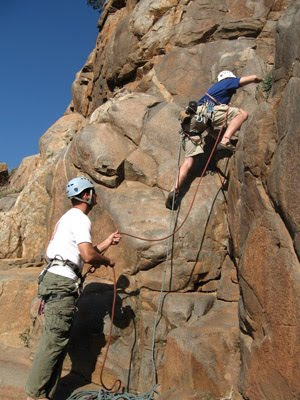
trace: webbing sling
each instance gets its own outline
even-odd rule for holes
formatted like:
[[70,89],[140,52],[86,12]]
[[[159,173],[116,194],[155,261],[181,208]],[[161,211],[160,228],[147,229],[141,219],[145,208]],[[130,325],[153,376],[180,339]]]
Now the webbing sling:
[[223,104],[221,103],[208,93],[206,91],[205,95],[207,96],[212,100],[218,105],[219,105]]

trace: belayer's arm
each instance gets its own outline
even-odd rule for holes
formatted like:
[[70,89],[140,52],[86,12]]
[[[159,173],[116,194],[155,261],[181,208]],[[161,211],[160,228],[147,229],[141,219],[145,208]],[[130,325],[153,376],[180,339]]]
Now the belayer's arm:
[[115,263],[111,261],[108,257],[103,256],[99,251],[95,249],[91,243],[85,242],[83,243],[78,244],[78,249],[79,247],[80,254],[84,262],[92,265],[96,267],[103,265],[113,267]]
[[116,245],[120,242],[121,236],[119,232],[120,231],[115,231],[107,237],[104,241],[100,243],[93,247],[96,247],[96,251],[103,252],[108,249],[111,245]]

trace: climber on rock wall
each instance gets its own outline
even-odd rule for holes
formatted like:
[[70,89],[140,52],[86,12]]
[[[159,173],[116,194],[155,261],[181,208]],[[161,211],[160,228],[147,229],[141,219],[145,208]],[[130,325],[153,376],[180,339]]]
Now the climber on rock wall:
[[40,274],[39,279],[38,294],[44,307],[45,325],[27,382],[26,387],[27,400],[41,399],[39,400],[53,399],[60,376],[68,342],[74,314],[76,309],[76,302],[79,296],[82,283],[81,271],[84,263],[87,263],[98,269],[101,265],[113,267],[115,263],[103,255],[104,251],[112,245],[117,245],[120,240],[120,235],[117,231],[108,236],[106,240],[96,245],[92,245],[91,234],[91,222],[88,216],[89,213],[97,203],[97,197],[93,183],[84,177],[78,177],[71,180],[67,185],[67,196],[71,199],[72,208],[63,215],[57,223],[47,249],[48,264]]
[[182,122],[183,148],[185,155],[185,159],[179,170],[179,174],[175,188],[169,194],[166,201],[166,207],[169,209],[177,209],[180,201],[180,189],[199,156],[203,151],[202,132],[207,129],[211,132],[225,128],[221,141],[217,144],[217,151],[224,151],[230,154],[234,151],[234,147],[230,140],[232,136],[242,125],[248,117],[248,113],[239,108],[229,106],[230,100],[237,89],[251,83],[258,83],[262,80],[256,75],[251,75],[238,78],[230,71],[225,70],[220,72],[217,78],[217,82],[209,88],[205,94],[197,101],[191,101],[186,110],[180,118]]

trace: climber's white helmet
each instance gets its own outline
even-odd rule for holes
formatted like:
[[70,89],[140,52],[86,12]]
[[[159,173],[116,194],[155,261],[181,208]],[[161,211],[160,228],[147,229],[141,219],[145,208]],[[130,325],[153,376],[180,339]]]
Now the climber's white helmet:
[[219,73],[217,78],[218,82],[224,79],[229,78],[236,78],[236,77],[232,72],[228,70],[224,70]]
[[77,177],[70,180],[67,184],[66,189],[66,193],[68,198],[74,198],[84,191],[84,190],[89,189],[93,190],[94,186],[92,182],[88,179],[84,177]]

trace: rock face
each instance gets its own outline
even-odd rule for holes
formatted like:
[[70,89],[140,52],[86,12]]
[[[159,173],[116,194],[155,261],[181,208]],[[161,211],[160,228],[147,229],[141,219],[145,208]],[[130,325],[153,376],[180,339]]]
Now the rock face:
[[[30,308],[48,239],[57,220],[70,207],[64,193],[66,182],[75,176],[86,175],[95,182],[99,203],[91,215],[94,241],[99,242],[115,229],[122,231],[122,242],[107,253],[116,261],[118,294],[110,350],[103,378],[108,386],[118,377],[129,391],[146,392],[158,381],[161,399],[201,399],[298,400],[300,395],[299,370],[300,255],[299,164],[299,115],[297,111],[300,99],[299,36],[300,1],[239,1],[233,0],[208,2],[200,0],[107,0],[99,22],[100,32],[96,47],[74,81],[72,101],[66,112],[40,139],[40,154],[26,158],[0,191],[0,304],[1,314],[0,345],[18,348],[27,345],[34,352],[42,322]],[[166,196],[175,181],[179,161],[179,113],[189,100],[198,99],[214,81],[221,69],[230,69],[238,75],[256,74],[267,77],[269,87],[250,85],[238,90],[233,103],[247,110],[251,115],[238,134],[237,151],[231,159],[214,160],[201,178],[213,141],[207,137],[207,149],[186,186],[180,209],[176,216],[164,207]],[[101,269],[87,279],[75,320],[71,343],[66,361],[64,382],[67,386],[72,373],[98,384],[109,328],[112,299],[112,278],[109,270]],[[16,301],[24,306],[22,314],[9,312]]]
[[[299,381],[293,372],[299,368],[298,346],[295,342],[300,333],[300,328],[296,316],[300,309],[299,285],[300,281],[298,236],[299,228],[299,206],[296,199],[299,194],[298,175],[299,125],[299,116],[295,111],[299,96],[300,73],[297,67],[300,47],[294,48],[294,41],[299,32],[299,28],[295,21],[300,15],[300,3],[296,2],[279,21],[277,28],[274,74],[275,83],[271,100],[262,104],[260,108],[264,116],[260,116],[258,110],[253,116],[253,122],[249,124],[249,130],[243,144],[245,151],[238,154],[236,160],[235,179],[230,182],[232,196],[229,211],[229,223],[235,226],[235,257],[239,260],[238,265],[241,295],[240,303],[241,351],[242,368],[241,372],[242,392],[246,398],[255,399],[287,398],[292,399],[299,397],[300,389]],[[290,50],[283,50],[288,40],[293,43]],[[238,207],[238,214],[232,210]]]

